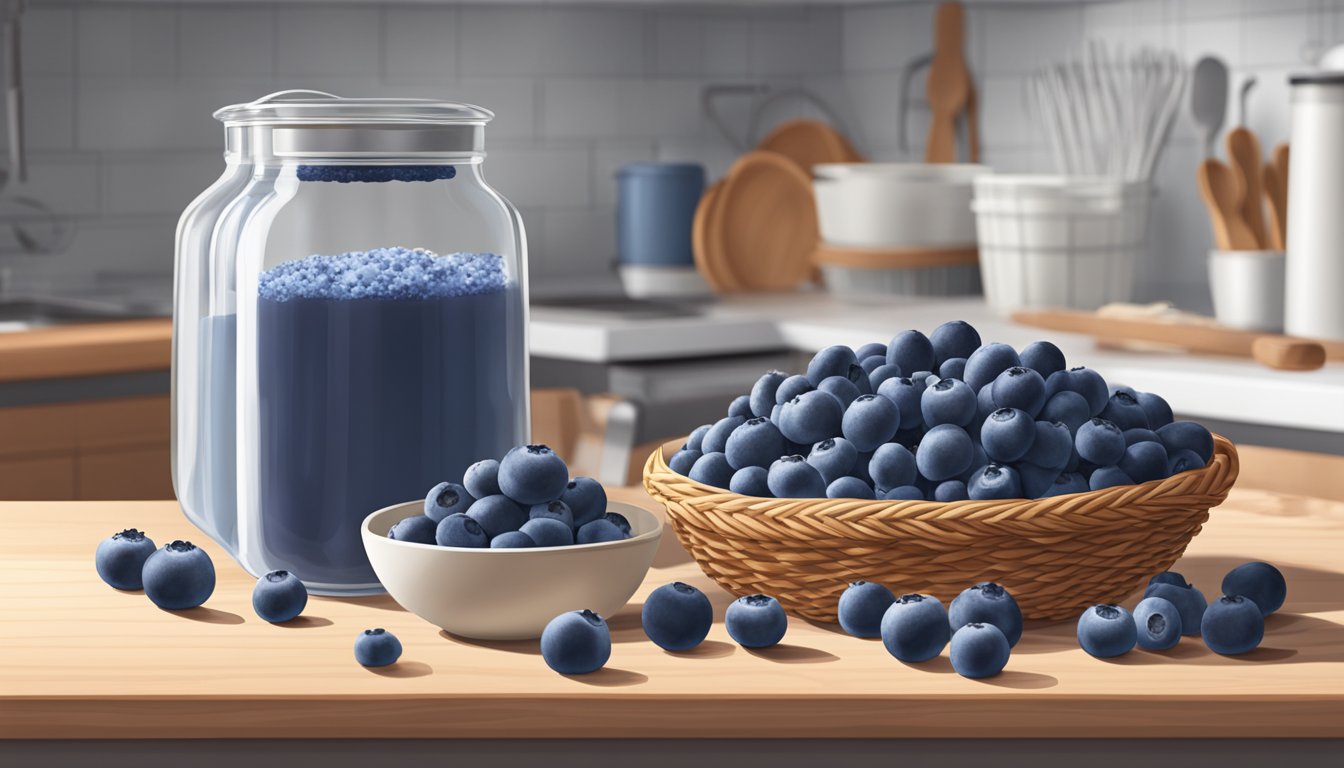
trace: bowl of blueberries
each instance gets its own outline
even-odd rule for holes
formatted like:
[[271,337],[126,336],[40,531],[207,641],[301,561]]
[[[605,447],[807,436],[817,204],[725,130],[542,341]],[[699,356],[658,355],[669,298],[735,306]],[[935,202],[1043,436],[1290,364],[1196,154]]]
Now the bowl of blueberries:
[[962,585],[993,578],[1022,596],[1022,612],[1030,619],[1067,619],[1098,599],[1115,603],[1138,588],[1143,575],[1163,571],[1175,561],[1236,480],[1236,448],[1196,422],[1179,420],[1161,395],[1109,383],[1096,370],[1066,363],[1064,352],[1047,340],[1021,348],[984,341],[966,321],[951,321],[931,331],[903,330],[886,343],[827,347],[816,354],[801,375],[769,370],[730,404],[726,416],[656,450],[645,466],[644,485],[664,505],[684,546],[700,558],[703,571],[732,590],[777,591],[786,608],[809,619],[836,621],[837,586],[856,577],[879,583],[899,583],[919,593],[952,594]]
[[585,608],[609,616],[625,604],[643,580],[655,556],[662,533],[662,521],[653,513],[632,505],[609,501],[601,484],[589,477],[570,477],[566,463],[547,445],[528,445],[512,448],[501,460],[486,459],[469,466],[460,482],[443,482],[430,489],[425,500],[394,505],[369,514],[360,531],[371,564],[382,585],[401,606],[454,635],[487,641],[539,638],[549,621],[562,612]]

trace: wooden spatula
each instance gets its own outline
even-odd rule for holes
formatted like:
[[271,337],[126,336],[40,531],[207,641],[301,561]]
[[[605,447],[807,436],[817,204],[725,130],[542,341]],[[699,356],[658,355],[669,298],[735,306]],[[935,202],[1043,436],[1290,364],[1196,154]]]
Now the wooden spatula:
[[1238,204],[1242,193],[1238,178],[1233,170],[1216,159],[1210,158],[1203,161],[1197,170],[1197,178],[1201,194],[1209,211],[1216,245],[1222,250],[1255,250],[1259,248],[1258,241],[1244,219]]
[[1241,195],[1239,207],[1243,218],[1255,239],[1255,247],[1264,248],[1268,242],[1265,231],[1263,209],[1264,205],[1261,186],[1262,160],[1260,144],[1255,134],[1242,125],[1227,133],[1226,142],[1229,161],[1241,182]]
[[1264,195],[1268,210],[1268,225],[1267,229],[1268,245],[1275,250],[1286,250],[1286,185],[1280,181],[1277,167],[1271,162],[1263,167],[1262,175]]
[[926,92],[932,116],[926,147],[925,163],[951,163],[956,161],[955,119],[957,114],[965,108],[969,94],[970,78],[964,59],[964,12],[961,3],[950,2],[939,5],[936,11],[934,27],[934,53],[927,81]]

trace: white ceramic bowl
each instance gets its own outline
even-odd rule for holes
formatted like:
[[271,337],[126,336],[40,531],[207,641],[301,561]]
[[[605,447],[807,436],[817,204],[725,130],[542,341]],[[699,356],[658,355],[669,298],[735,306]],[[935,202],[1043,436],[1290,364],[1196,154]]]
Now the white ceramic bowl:
[[877,248],[928,248],[973,247],[976,242],[975,218],[970,209],[973,179],[991,171],[986,166],[970,164],[944,164],[855,163],[851,164],[819,164],[814,167],[814,188],[820,232],[824,241],[835,245]]
[[401,606],[450,633],[474,639],[505,640],[538,638],[549,621],[565,611],[589,609],[607,617],[625,605],[644,579],[656,553],[662,533],[662,521],[651,512],[628,504],[609,502],[608,511],[624,514],[631,526],[631,538],[615,542],[571,546],[522,549],[483,549],[442,547],[388,539],[386,533],[399,520],[423,512],[422,500],[379,509],[363,521],[361,532],[365,550],[380,582]]

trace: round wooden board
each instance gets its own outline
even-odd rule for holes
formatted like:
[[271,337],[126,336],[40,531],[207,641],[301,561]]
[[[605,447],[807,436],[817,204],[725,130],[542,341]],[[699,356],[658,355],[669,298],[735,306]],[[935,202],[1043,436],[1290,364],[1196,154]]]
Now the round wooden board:
[[904,269],[938,267],[960,265],[972,265],[978,263],[978,249],[975,245],[960,247],[920,247],[881,249],[838,246],[822,242],[818,244],[813,255],[814,263],[853,268],[886,269]]
[[799,119],[786,122],[776,126],[759,144],[757,149],[779,153],[792,160],[806,173],[810,173],[813,166],[820,163],[847,163],[864,162],[864,158],[843,135],[830,125],[816,120]]
[[692,237],[692,247],[695,265],[701,275],[715,292],[720,293],[734,291],[737,287],[730,274],[722,268],[721,253],[711,251],[712,245],[708,234],[711,228],[711,222],[716,213],[724,182],[720,180],[708,187],[697,206],[693,220]]
[[740,291],[791,291],[810,278],[813,268],[811,257],[820,238],[810,177],[788,158],[774,152],[754,151],[741,156],[729,170],[707,223],[707,255],[712,270],[725,272]]

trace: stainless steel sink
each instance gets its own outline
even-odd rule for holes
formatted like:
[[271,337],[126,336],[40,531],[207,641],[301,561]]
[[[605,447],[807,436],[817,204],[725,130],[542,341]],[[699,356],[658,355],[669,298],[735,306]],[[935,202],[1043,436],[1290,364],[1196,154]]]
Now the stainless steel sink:
[[5,299],[0,300],[0,332],[26,330],[31,328],[113,321],[158,316],[164,313],[153,307],[95,300],[41,297]]

